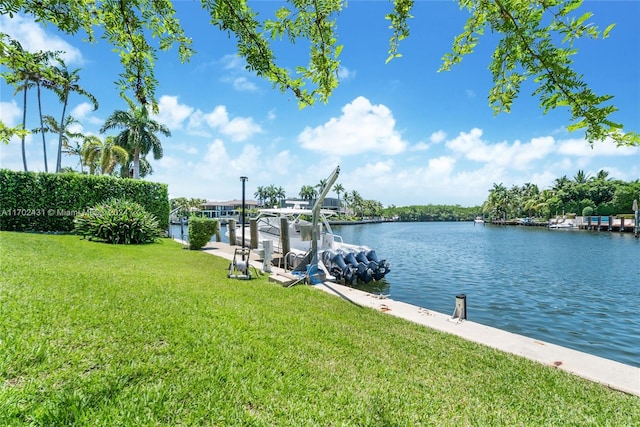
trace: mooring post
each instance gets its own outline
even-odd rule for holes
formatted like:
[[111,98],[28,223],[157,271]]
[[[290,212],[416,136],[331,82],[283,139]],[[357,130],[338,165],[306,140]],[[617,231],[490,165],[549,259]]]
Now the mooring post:
[[257,249],[258,247],[258,236],[257,221],[254,217],[249,220],[250,222],[250,248],[253,249]]
[[638,208],[638,203],[637,199],[634,199],[632,209],[634,212],[635,220],[634,235],[636,238],[640,238],[640,211]]
[[[282,250],[280,251],[284,259],[290,251],[289,229],[287,218],[281,216],[280,221],[280,242]],[[286,260],[282,259],[285,261],[286,266]]]
[[236,245],[236,223],[235,219],[230,219],[228,224],[229,234],[229,245],[232,246]]
[[269,273],[272,271],[271,268],[273,248],[273,241],[269,240],[264,240],[262,243],[264,252],[263,259],[263,271]]
[[457,320],[459,321],[466,320],[467,316],[467,311],[466,294],[456,294],[455,307],[454,312],[452,316],[452,320]]
[[242,217],[241,221],[242,233],[241,231],[242,238],[241,245],[243,249],[245,246],[245,222],[246,218],[245,205],[245,184],[248,179],[246,176],[241,176],[240,179],[242,183]]

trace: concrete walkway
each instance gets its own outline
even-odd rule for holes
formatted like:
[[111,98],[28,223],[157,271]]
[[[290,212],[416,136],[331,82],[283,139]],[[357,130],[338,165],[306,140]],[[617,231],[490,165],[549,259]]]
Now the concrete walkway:
[[[401,302],[360,291],[344,285],[327,282],[314,287],[364,307],[368,307],[441,331],[453,334],[468,340],[510,353],[563,370],[584,378],[633,395],[640,396],[640,368],[631,366],[607,359],[487,326],[470,321],[452,321],[451,316]],[[221,242],[209,242],[205,248],[206,252],[232,260],[235,247]],[[262,270],[262,262],[258,260],[257,254],[251,254],[251,264],[258,270]],[[280,269],[272,266],[272,271],[277,273]],[[454,304],[452,296],[452,313]]]

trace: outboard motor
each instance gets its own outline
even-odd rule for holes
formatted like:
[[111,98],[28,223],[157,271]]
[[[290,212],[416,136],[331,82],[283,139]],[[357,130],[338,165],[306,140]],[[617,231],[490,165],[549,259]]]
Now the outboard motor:
[[323,262],[330,272],[337,280],[342,281],[348,284],[353,284],[356,278],[354,267],[347,265],[342,254],[331,251],[323,251]]
[[366,253],[366,258],[371,261],[376,263],[378,267],[376,271],[374,276],[376,280],[380,280],[390,271],[390,267],[389,263],[385,260],[380,260],[377,256],[375,250],[371,250]]
[[378,269],[378,264],[374,261],[368,259],[364,251],[360,251],[355,257],[358,262],[362,262],[374,271]]
[[373,278],[374,273],[372,269],[369,267],[368,263],[366,264],[357,260],[352,252],[349,252],[344,258],[345,262],[357,268],[357,275],[360,280],[366,283],[370,282]]

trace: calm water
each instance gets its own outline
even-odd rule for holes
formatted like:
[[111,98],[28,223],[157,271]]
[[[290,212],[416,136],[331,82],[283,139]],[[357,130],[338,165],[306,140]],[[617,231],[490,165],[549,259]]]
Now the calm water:
[[468,223],[390,223],[334,227],[334,232],[342,235],[345,241],[368,245],[376,249],[379,257],[389,260],[392,270],[384,282],[366,290],[388,295],[392,298],[446,314],[453,313],[456,294],[467,294],[467,318],[472,321],[640,367],[640,240],[633,237],[632,233],[550,230],[534,227],[504,227],[476,225]]

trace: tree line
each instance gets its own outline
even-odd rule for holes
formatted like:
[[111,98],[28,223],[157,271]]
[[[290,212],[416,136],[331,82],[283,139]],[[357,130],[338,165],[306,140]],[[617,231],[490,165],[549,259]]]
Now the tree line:
[[502,220],[526,217],[548,219],[557,215],[572,214],[585,216],[594,215],[614,215],[631,213],[634,200],[640,198],[640,180],[629,182],[609,178],[607,171],[601,170],[594,176],[587,175],[583,170],[579,170],[571,180],[566,175],[556,179],[552,188],[540,190],[537,185],[529,183],[519,186],[515,185],[508,189],[502,183],[498,184],[494,183],[490,191],[487,199],[482,206],[482,212],[489,217]]
[[385,218],[401,221],[416,222],[449,221],[470,221],[480,214],[481,210],[481,206],[469,207],[463,207],[459,205],[436,205],[431,204],[427,205],[415,205],[400,207],[392,206],[384,209],[382,213]]

